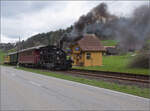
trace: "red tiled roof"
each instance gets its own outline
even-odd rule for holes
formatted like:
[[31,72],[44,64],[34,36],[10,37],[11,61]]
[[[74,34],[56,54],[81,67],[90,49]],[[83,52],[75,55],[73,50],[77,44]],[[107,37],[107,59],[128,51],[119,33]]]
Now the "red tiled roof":
[[104,47],[101,43],[99,39],[93,34],[87,34],[89,35],[84,35],[84,37],[77,42],[82,50],[85,51],[105,51],[105,48]]

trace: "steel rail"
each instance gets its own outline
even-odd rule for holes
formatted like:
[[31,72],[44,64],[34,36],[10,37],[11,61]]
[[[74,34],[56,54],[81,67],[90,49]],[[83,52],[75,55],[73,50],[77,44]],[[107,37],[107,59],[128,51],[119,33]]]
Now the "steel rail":
[[[134,74],[134,76],[126,73],[116,73],[116,76],[115,73],[114,71],[112,76],[111,73],[112,72],[107,72],[107,74],[103,73],[102,74],[103,70],[102,72],[100,71],[96,71],[96,74],[94,71],[94,73],[90,70],[91,71],[84,70],[86,71],[82,70],[83,71],[79,70],[72,70],[68,71],[64,71],[64,72],[74,74],[82,75],[94,77],[98,77],[109,78],[123,80],[136,82],[145,83],[150,83],[150,76],[143,75],[139,75],[135,76],[137,74]],[[111,74],[108,74],[109,73]],[[124,76],[121,76],[122,75]],[[142,78],[143,77],[145,78]]]

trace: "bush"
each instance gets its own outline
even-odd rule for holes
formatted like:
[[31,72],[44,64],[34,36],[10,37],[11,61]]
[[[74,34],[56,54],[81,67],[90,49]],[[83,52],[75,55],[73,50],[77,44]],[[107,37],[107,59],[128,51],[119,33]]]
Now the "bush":
[[129,67],[132,68],[147,68],[148,69],[149,68],[150,58],[150,54],[142,53],[144,54],[140,54],[138,55],[132,60],[131,61],[129,64]]

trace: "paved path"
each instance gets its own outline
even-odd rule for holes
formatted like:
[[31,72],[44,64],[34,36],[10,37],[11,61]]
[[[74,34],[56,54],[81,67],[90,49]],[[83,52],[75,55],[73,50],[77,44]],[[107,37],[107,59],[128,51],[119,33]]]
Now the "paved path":
[[105,89],[82,84],[65,80],[55,78],[33,73],[15,69],[11,68],[13,67],[8,67],[0,66],[1,70],[1,76],[0,74],[1,84],[1,88],[0,92],[1,98],[1,107],[0,105],[1,110],[145,110],[149,110],[149,104],[150,100],[148,99],[143,98],[113,91]]

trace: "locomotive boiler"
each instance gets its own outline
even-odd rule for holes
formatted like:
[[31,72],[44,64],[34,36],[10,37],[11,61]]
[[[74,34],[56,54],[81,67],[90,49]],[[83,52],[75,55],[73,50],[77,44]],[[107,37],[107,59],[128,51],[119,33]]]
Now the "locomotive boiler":
[[43,64],[43,66],[49,69],[56,69],[60,70],[61,69],[66,69],[64,70],[69,69],[72,67],[72,61],[71,59],[67,59],[67,55],[66,54],[62,49],[55,46],[45,46],[47,47],[42,47],[40,50],[40,59],[39,63],[40,62],[39,64]]

